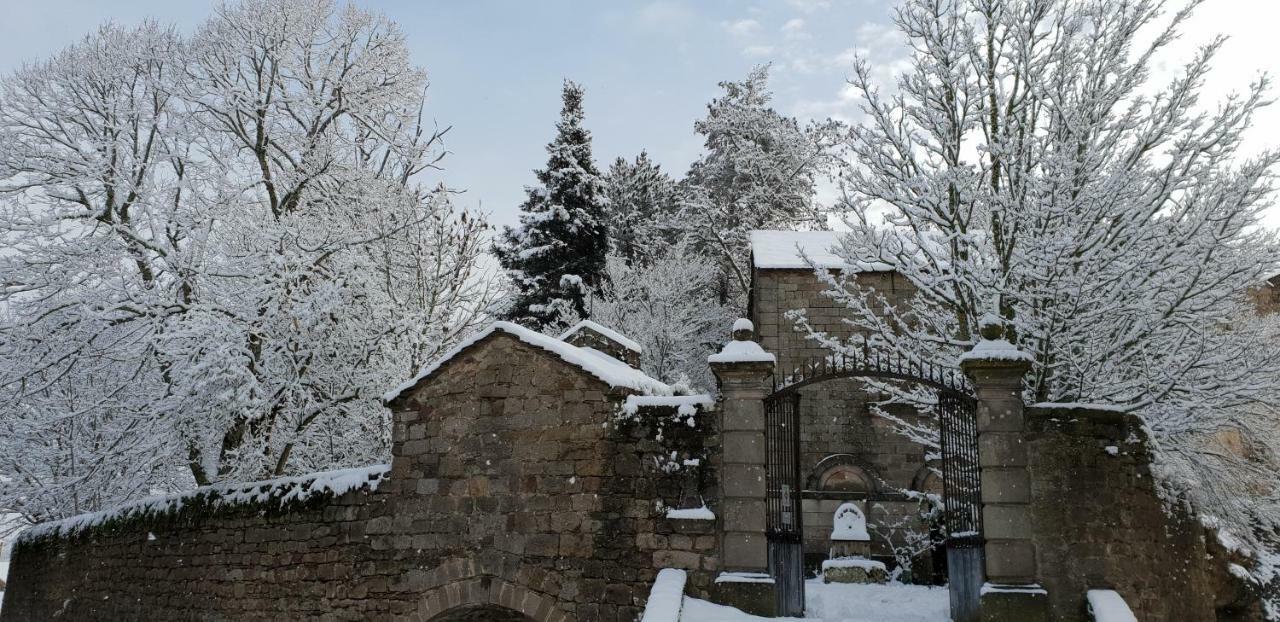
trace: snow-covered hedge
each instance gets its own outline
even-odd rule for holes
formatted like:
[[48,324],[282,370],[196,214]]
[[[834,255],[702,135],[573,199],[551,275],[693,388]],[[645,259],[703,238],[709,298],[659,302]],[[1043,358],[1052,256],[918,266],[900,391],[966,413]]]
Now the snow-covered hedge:
[[72,537],[89,530],[121,527],[130,523],[150,521],[161,523],[204,515],[213,510],[258,506],[264,512],[279,511],[305,506],[309,503],[333,498],[354,490],[375,490],[390,470],[389,465],[382,464],[365,467],[339,470],[244,483],[226,483],[200,487],[188,492],[148,497],[110,509],[38,524],[22,532],[17,540],[20,545],[62,537]]

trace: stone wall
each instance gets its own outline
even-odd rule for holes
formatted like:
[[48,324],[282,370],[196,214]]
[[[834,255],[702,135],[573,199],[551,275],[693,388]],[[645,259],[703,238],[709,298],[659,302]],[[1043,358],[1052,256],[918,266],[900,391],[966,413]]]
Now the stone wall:
[[428,620],[446,611],[498,605],[540,622],[564,620],[633,620],[639,615],[658,567],[692,569],[691,590],[706,592],[717,567],[714,521],[669,520],[663,508],[697,495],[715,507],[713,466],[708,459],[689,469],[666,468],[658,457],[704,457],[703,438],[715,438],[699,414],[692,427],[672,409],[645,409],[630,418],[619,417],[622,394],[545,351],[500,332],[469,347],[420,384],[394,412],[394,454],[389,476],[374,492],[314,500],[304,507],[235,506],[221,511],[163,514],[87,530],[77,537],[36,540],[17,546],[3,621],[46,619],[60,613],[70,619],[269,619],[292,618],[362,619],[413,616]]
[[1169,512],[1157,491],[1150,469],[1152,456],[1145,433],[1137,417],[1112,411],[1080,408],[1030,408],[1026,410],[1031,479],[1033,531],[1040,583],[1047,589],[1055,620],[1086,620],[1085,592],[1089,589],[1114,589],[1122,595],[1140,621],[1215,620],[1203,527],[1185,512]]

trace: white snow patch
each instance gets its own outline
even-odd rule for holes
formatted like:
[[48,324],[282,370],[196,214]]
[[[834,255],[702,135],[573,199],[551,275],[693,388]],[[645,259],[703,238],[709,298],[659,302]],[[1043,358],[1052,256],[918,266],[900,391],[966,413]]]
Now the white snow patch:
[[888,571],[884,563],[877,561],[859,557],[847,557],[825,560],[822,564],[822,570],[846,568],[860,568],[869,572],[869,571],[878,569],[884,571]]
[[[820,620],[824,622],[948,622],[950,618],[948,588],[941,587],[895,584],[825,584],[819,579],[806,581],[806,620]],[[681,620],[688,622],[801,622],[800,618],[765,618],[747,614],[735,608],[718,605],[690,597],[685,597]]]
[[1112,590],[1088,590],[1086,595],[1089,611],[1092,615],[1095,622],[1137,622],[1137,618],[1128,606],[1121,595]]
[[641,622],[679,622],[684,599],[684,588],[687,578],[687,574],[684,570],[667,568],[659,571],[650,592]]
[[589,348],[580,348],[548,335],[544,335],[510,322],[496,322],[486,329],[479,331],[433,362],[427,365],[413,378],[384,393],[383,402],[393,401],[402,393],[429,376],[462,351],[496,332],[504,332],[528,344],[549,351],[567,362],[576,366],[615,388],[621,387],[652,395],[671,395],[675,392],[671,387],[613,358]]
[[1113,404],[1076,402],[1040,402],[1030,405],[1034,408],[1074,410],[1093,410],[1124,413],[1128,412],[1125,407]]
[[571,327],[561,334],[559,338],[566,342],[572,335],[585,328],[597,332],[627,349],[637,353],[642,353],[642,346],[637,342],[614,330],[590,320],[583,320]]
[[336,497],[350,491],[362,489],[375,490],[390,470],[390,465],[382,464],[365,467],[339,470],[244,483],[226,483],[200,487],[188,492],[148,497],[113,508],[34,525],[17,536],[20,541],[28,541],[43,537],[67,536],[114,520],[137,516],[160,514],[179,510],[189,501],[199,497],[208,497],[213,506],[218,507],[265,503],[274,499],[282,503],[301,501],[318,494],[328,494]]
[[700,407],[706,410],[711,409],[715,403],[711,396],[706,394],[696,394],[698,395],[674,396],[630,395],[623,402],[623,412],[628,415],[635,415],[641,407],[675,407],[680,415],[685,416],[696,414],[696,408]]
[[773,577],[766,573],[740,572],[721,572],[716,578],[715,583],[774,583]]
[[1114,456],[1119,455],[1119,446],[1110,445],[1103,448],[1109,455]]
[[670,508],[666,509],[666,516],[668,519],[687,520],[715,520],[715,515],[704,503],[701,507],[693,508],[684,508],[680,509]]
[[1003,339],[990,340],[982,338],[972,349],[960,355],[957,360],[961,363],[968,361],[1018,361],[1033,362],[1034,358],[1029,354],[1021,350],[1011,343]]
[[709,363],[763,362],[773,363],[777,360],[774,355],[765,351],[759,344],[753,341],[739,341],[735,340],[727,343],[719,353],[710,355],[707,359]]
[[754,332],[754,326],[750,319],[744,318],[739,318],[732,324],[732,331],[736,332],[745,330]]
[[757,230],[749,233],[754,266],[759,269],[831,269],[860,272],[887,272],[894,268],[888,264],[877,262],[872,263],[862,262],[849,263],[836,252],[843,232],[833,231],[794,231]]
[[1047,594],[1046,590],[1037,584],[1013,585],[984,583],[980,590],[980,595],[991,593],[1011,593],[1034,594]]
[[870,537],[867,528],[867,521],[863,512],[856,503],[849,502],[840,505],[834,513],[833,522],[833,527],[830,539],[834,541],[869,541]]

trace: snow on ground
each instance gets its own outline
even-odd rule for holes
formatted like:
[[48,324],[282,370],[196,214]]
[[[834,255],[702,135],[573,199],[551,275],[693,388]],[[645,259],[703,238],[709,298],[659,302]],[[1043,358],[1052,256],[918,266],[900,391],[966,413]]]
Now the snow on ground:
[[[828,622],[949,622],[948,592],[946,587],[903,585],[823,584],[820,579],[806,582],[807,611],[804,619]],[[686,597],[683,606],[681,620],[688,622],[755,622],[767,620],[787,620],[798,622],[799,618],[765,618],[746,614],[737,609]]]

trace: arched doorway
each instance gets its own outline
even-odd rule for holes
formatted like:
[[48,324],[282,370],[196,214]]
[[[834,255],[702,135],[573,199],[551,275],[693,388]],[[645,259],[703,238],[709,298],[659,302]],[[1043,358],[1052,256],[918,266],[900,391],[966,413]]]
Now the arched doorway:
[[429,622],[535,622],[533,619],[519,612],[496,605],[485,604],[483,605],[469,605],[448,610],[430,618]]
[[[803,479],[800,471],[801,433],[801,388],[825,381],[854,378],[896,381],[931,390],[937,398],[930,408],[937,417],[941,454],[941,481],[920,482],[935,488],[940,482],[943,494],[947,571],[952,618],[958,622],[977,621],[979,593],[983,578],[983,544],[976,420],[976,398],[963,378],[948,371],[881,357],[836,358],[816,359],[787,374],[775,374],[774,392],[765,399],[765,415],[768,567],[777,587],[777,610],[784,615],[803,615],[804,607],[803,525],[801,508]],[[836,471],[820,476],[834,485],[859,486],[862,479],[856,471]]]

